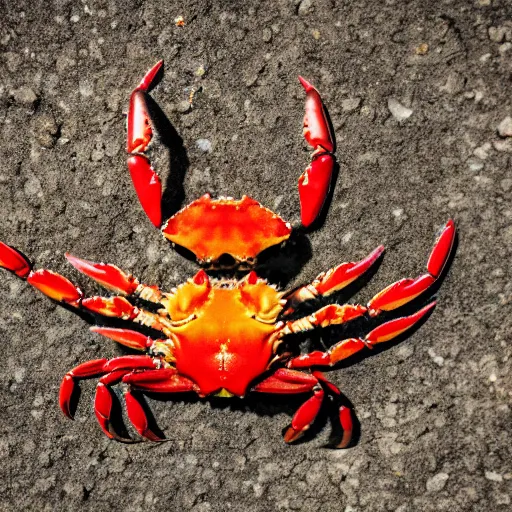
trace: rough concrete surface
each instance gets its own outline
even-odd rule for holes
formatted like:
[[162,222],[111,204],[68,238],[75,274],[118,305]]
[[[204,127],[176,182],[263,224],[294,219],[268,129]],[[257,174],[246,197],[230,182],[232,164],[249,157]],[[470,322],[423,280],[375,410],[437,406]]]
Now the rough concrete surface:
[[[124,444],[108,440],[99,430],[92,408],[94,380],[84,382],[74,423],[64,418],[58,408],[58,389],[63,375],[79,362],[126,353],[114,343],[89,332],[87,321],[51,302],[11,274],[2,272],[0,319],[2,354],[0,361],[0,510],[57,510],[326,511],[511,511],[511,468],[512,188],[512,5],[509,0],[362,0],[358,2],[318,0],[260,2],[68,0],[40,1],[3,0],[0,4],[0,239],[23,250],[38,266],[61,272],[92,294],[100,289],[65,263],[64,251],[93,260],[113,263],[149,282],[170,288],[196,272],[196,265],[170,249],[139,208],[125,165],[125,111],[130,92],[153,62],[165,58],[165,75],[152,95],[183,140],[184,147],[169,157],[165,147],[155,144],[151,159],[162,175],[183,172],[184,205],[207,191],[215,195],[250,195],[296,224],[299,210],[296,183],[309,158],[301,134],[304,94],[296,78],[299,73],[317,85],[328,107],[337,138],[340,172],[324,226],[309,235],[300,266],[290,271],[289,286],[307,281],[337,263],[359,259],[383,242],[388,250],[378,272],[353,300],[365,301],[389,282],[422,273],[437,230],[451,215],[460,233],[456,257],[438,292],[438,308],[411,337],[328,373],[353,403],[361,431],[355,446],[341,451],[324,449],[331,427],[326,414],[306,441],[289,447],[280,432],[302,400],[254,397],[247,401],[147,400],[169,442]],[[182,15],[186,26],[176,27],[174,19]],[[327,332],[324,343],[335,342]]]

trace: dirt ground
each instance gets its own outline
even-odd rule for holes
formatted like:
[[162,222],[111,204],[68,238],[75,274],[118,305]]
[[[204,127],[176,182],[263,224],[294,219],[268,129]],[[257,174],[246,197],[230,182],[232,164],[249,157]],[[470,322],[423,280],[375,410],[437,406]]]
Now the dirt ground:
[[[88,510],[299,511],[503,511],[512,509],[511,425],[512,233],[512,5],[509,0],[363,0],[358,2],[318,0],[260,2],[168,1],[33,1],[0,1],[0,239],[24,251],[38,266],[68,275],[91,295],[100,289],[65,263],[64,252],[115,264],[146,281],[170,288],[194,274],[198,266],[173,251],[140,209],[125,166],[125,112],[130,92],[155,61],[165,59],[165,75],[152,95],[184,142],[167,149],[156,143],[151,154],[154,165],[174,188],[168,194],[171,200],[180,199],[183,181],[184,205],[208,191],[213,195],[251,196],[295,224],[300,220],[296,181],[309,159],[301,132],[305,96],[296,76],[301,74],[320,89],[335,130],[340,171],[325,223],[296,248],[296,265],[280,260],[288,286],[311,281],[318,273],[341,262],[359,260],[382,242],[388,250],[377,274],[352,300],[364,302],[391,281],[422,273],[437,230],[452,216],[458,225],[459,243],[453,263],[437,294],[439,304],[427,322],[405,340],[328,372],[353,404],[361,429],[355,446],[343,451],[324,448],[331,430],[327,411],[304,442],[286,446],[281,433],[302,400],[297,398],[200,401],[193,399],[147,400],[168,442],[124,444],[108,440],[98,427],[93,411],[94,381],[84,382],[74,423],[64,418],[58,407],[58,389],[63,375],[79,362],[126,353],[114,343],[89,332],[87,321],[50,301],[10,273],[1,273],[0,446],[0,509],[48,511]],[[323,343],[333,343],[337,331],[324,334]],[[174,23],[179,15],[185,20],[182,28]]]

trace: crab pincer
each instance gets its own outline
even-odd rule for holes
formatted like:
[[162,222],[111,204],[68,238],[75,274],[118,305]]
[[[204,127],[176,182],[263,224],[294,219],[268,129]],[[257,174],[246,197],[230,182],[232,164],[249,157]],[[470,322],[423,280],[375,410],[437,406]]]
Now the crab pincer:
[[326,112],[319,93],[309,82],[299,76],[299,80],[306,91],[306,98],[304,122],[304,136],[308,144],[314,148],[311,162],[299,179],[298,185],[301,210],[301,223],[308,228],[317,218],[322,209],[330,187],[334,168],[334,139],[329,126]]
[[146,102],[146,95],[163,65],[163,60],[159,60],[147,73],[139,85],[131,94],[127,118],[127,151],[129,156],[127,163],[133,184],[142,207],[153,224],[158,228],[162,223],[161,201],[162,187],[160,178],[151,166],[149,158],[145,154],[151,141],[153,134]]

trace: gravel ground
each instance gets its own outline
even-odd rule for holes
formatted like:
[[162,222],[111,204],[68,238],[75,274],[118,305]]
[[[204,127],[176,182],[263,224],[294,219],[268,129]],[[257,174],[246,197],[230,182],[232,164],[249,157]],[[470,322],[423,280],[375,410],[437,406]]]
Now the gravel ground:
[[[300,265],[289,284],[304,283],[334,264],[361,258],[382,242],[389,249],[377,275],[354,298],[363,302],[391,281],[422,272],[436,232],[449,216],[457,220],[459,247],[449,273],[438,293],[439,305],[427,323],[404,341],[329,374],[353,403],[362,431],[356,445],[346,450],[328,450],[329,422],[322,422],[305,442],[287,447],[281,432],[300,400],[213,402],[194,400],[148,401],[169,442],[125,445],[108,440],[99,430],[92,409],[94,382],[84,382],[75,423],[64,419],[56,404],[61,377],[78,362],[122,354],[120,347],[89,332],[85,320],[51,302],[8,273],[2,273],[0,323],[3,354],[0,363],[0,510],[56,510],[327,511],[510,511],[512,495],[511,439],[512,217],[512,6],[509,0],[362,0],[358,2],[319,0],[260,2],[167,1],[3,1],[0,25],[0,239],[21,249],[40,266],[64,273],[93,294],[98,288],[65,264],[64,251],[89,259],[114,263],[149,282],[171,287],[193,274],[197,266],[172,251],[139,208],[125,167],[123,114],[130,92],[153,62],[165,58],[166,74],[153,95],[185,143],[171,154],[156,145],[151,158],[163,176],[183,173],[184,204],[208,191],[214,195],[251,196],[295,223],[299,220],[296,181],[309,159],[301,134],[304,94],[296,78],[299,73],[317,85],[330,112],[337,139],[340,173],[324,226],[310,235]],[[186,26],[176,27],[174,19],[182,15]]]

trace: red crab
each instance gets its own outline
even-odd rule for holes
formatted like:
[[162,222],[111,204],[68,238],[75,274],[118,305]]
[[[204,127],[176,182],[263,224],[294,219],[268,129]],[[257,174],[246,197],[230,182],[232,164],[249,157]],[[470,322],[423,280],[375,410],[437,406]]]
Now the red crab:
[[[120,439],[111,424],[112,398],[110,386],[122,382],[128,386],[125,396],[128,417],[141,436],[155,441],[161,439],[150,426],[142,405],[132,391],[159,393],[195,392],[200,396],[244,397],[248,393],[311,394],[294,415],[284,437],[286,442],[296,441],[312,424],[327,393],[336,399],[343,434],[336,446],[343,448],[350,444],[353,426],[352,411],[342,403],[340,390],[316,369],[332,366],[361,350],[392,339],[418,323],[434,307],[435,301],[411,315],[387,321],[362,337],[341,340],[328,349],[299,355],[297,333],[344,323],[364,315],[372,317],[397,309],[422,294],[438,279],[450,255],[455,235],[454,222],[449,220],[439,235],[427,263],[427,272],[414,279],[403,279],[388,286],[369,301],[366,306],[329,304],[299,319],[291,316],[301,304],[338,292],[366,272],[384,251],[382,245],[358,263],[344,263],[318,275],[313,282],[292,290],[280,291],[252,270],[261,251],[289,239],[292,227],[277,215],[249,197],[212,199],[206,194],[168,219],[162,227],[163,235],[173,243],[192,251],[203,268],[191,279],[168,292],[142,283],[113,265],[87,261],[68,254],[67,258],[74,267],[118,295],[85,297],[79,288],[63,276],[46,269],[33,271],[31,263],[17,250],[0,242],[0,264],[54,300],[105,317],[113,317],[158,331],[160,338],[155,339],[133,329],[98,326],[90,330],[145,354],[87,361],[70,370],[64,377],[60,390],[60,406],[65,415],[72,418],[70,402],[78,380],[99,376],[94,407],[101,427],[108,437]],[[299,78],[306,92],[304,137],[314,149],[311,162],[299,180],[302,226],[309,227],[320,213],[330,187],[334,164],[334,141],[319,93],[310,83]],[[162,66],[161,60],[147,74],[131,95],[128,114],[128,167],[142,207],[155,227],[161,227],[161,183],[145,153],[153,136],[145,97]],[[237,269],[248,269],[242,279],[210,277],[204,268],[211,271],[227,253],[235,260]]]

